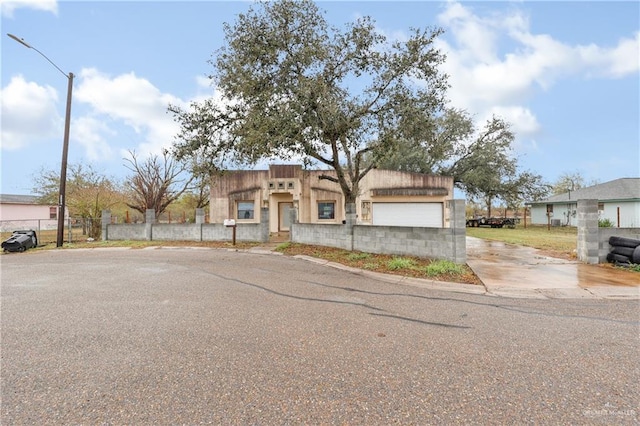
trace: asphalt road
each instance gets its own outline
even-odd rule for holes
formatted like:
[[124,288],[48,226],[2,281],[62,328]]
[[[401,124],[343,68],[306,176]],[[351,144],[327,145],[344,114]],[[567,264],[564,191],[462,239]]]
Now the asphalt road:
[[132,249],[54,250],[1,255],[1,424],[129,424],[133,425],[216,424],[514,424],[637,424],[640,420],[640,321],[638,300],[517,299],[447,292],[390,283],[301,260],[282,256],[209,249]]

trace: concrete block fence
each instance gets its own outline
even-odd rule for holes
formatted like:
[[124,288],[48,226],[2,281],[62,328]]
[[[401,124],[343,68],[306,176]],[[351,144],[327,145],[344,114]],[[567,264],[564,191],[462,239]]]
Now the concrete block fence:
[[451,213],[450,228],[437,228],[355,225],[355,212],[347,206],[347,213],[345,223],[341,225],[315,224],[301,224],[294,221],[291,226],[291,242],[307,244],[316,244],[350,250],[357,250],[371,253],[403,255],[449,260],[459,264],[466,264],[466,237],[465,204],[464,200],[451,200],[448,207]]
[[[166,224],[156,223],[154,210],[150,209],[146,211],[144,224],[111,224],[111,214],[109,210],[102,211],[102,240],[134,240],[157,241],[231,241],[233,237],[233,229],[222,224],[204,224],[204,209],[197,209],[195,224]],[[265,242],[269,240],[268,217],[268,209],[261,209],[261,223],[238,224],[236,228],[236,241]]]
[[612,236],[618,236],[637,239],[640,239],[640,228],[602,228],[598,227],[598,200],[592,199],[578,200],[577,204],[578,226],[577,251],[578,261],[590,264],[607,263],[606,257],[610,250],[609,239]]
[[[464,200],[452,200],[447,207],[450,212],[450,228],[434,228],[356,225],[355,205],[348,205],[346,209],[346,218],[343,224],[314,224],[298,223],[297,211],[291,210],[290,240],[295,243],[314,244],[373,253],[402,255],[449,260],[461,264],[466,263],[466,248],[465,207]],[[230,241],[232,237],[232,229],[221,224],[204,224],[204,211],[199,208],[196,214],[196,224],[162,224],[156,223],[154,210],[147,210],[145,216],[146,224],[111,224],[111,213],[107,210],[102,212],[102,240],[193,241]],[[260,223],[239,223],[236,229],[236,241],[265,242],[269,241],[269,212],[267,208],[262,208]]]

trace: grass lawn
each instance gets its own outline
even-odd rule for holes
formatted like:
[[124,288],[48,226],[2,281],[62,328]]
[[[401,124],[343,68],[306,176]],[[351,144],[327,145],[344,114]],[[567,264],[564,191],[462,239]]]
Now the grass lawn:
[[507,228],[466,228],[467,236],[480,238],[488,240],[501,241],[506,243],[527,246],[547,251],[554,254],[575,259],[576,255],[575,251],[577,246],[577,228],[573,227],[552,227],[549,229],[545,226],[528,225],[526,229],[520,225],[513,229]]

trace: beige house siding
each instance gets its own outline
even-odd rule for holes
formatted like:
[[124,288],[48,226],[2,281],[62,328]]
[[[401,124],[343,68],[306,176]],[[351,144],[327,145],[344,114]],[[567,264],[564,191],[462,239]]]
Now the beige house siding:
[[[283,218],[289,206],[298,209],[298,222],[303,223],[341,223],[345,218],[344,198],[339,184],[326,179],[320,179],[322,175],[335,176],[335,171],[311,170],[303,170],[300,165],[273,165],[267,170],[243,171],[230,171],[212,178],[210,202],[210,222],[221,223],[226,219],[234,219],[240,223],[260,223],[260,209],[264,207],[269,208],[269,232],[274,233],[287,229],[287,218]],[[453,199],[453,181],[452,177],[436,176],[386,170],[373,169],[360,181],[359,195],[356,202],[356,213],[360,224],[372,224],[371,204],[384,202],[405,203],[420,203],[435,202],[447,205],[446,201]],[[319,218],[319,203],[333,203],[334,209],[333,218]],[[253,218],[247,219],[238,216],[239,203],[251,203],[254,211]],[[444,207],[444,227],[448,227],[449,211]]]

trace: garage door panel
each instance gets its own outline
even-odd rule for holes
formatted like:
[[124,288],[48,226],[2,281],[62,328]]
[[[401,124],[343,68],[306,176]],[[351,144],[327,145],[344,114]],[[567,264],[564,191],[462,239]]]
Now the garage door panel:
[[384,226],[404,226],[427,227],[437,227],[439,228],[443,226],[443,203],[372,203],[372,221],[373,225]]

